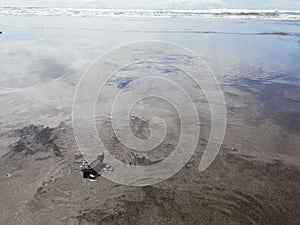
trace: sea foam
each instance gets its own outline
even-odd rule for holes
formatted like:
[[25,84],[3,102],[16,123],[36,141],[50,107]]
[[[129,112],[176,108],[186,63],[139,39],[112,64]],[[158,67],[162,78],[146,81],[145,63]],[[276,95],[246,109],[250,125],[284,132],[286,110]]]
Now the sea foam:
[[97,9],[85,9],[63,8],[36,8],[32,7],[28,8],[10,7],[2,7],[0,10],[0,16],[62,16],[85,17],[101,17],[105,16],[116,17],[172,17],[195,18],[227,18],[250,19],[258,19],[281,20],[300,20],[300,11],[286,10],[259,10],[237,9],[224,9],[202,10],[139,10]]

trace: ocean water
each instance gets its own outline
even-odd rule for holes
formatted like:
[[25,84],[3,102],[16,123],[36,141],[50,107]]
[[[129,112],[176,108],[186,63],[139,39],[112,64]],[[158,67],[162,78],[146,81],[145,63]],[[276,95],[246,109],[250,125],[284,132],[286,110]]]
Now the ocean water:
[[[0,121],[2,133],[31,124],[40,124],[53,127],[63,121],[71,121],[73,97],[80,79],[95,60],[119,46],[142,41],[162,41],[182,46],[192,51],[206,63],[216,77],[224,93],[227,108],[228,124],[225,139],[226,145],[245,149],[245,152],[256,152],[274,156],[283,155],[299,160],[298,148],[300,103],[300,63],[300,25],[299,12],[273,11],[124,11],[91,10],[82,9],[0,8],[1,33],[0,38],[0,64],[1,68],[0,85]],[[172,60],[174,64],[181,61],[180,53],[176,56],[165,57],[165,61]],[[117,79],[119,82],[117,86],[126,88],[128,80]],[[162,75],[171,76],[177,72],[166,68]],[[287,144],[284,151],[274,143],[282,143],[282,139]]]

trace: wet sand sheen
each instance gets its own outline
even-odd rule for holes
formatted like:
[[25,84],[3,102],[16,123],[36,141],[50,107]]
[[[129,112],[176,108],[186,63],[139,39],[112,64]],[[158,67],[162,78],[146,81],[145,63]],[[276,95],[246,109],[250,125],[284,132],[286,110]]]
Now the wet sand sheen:
[[[45,18],[42,26],[31,17],[23,20],[30,25],[21,29],[9,25],[3,37],[3,54],[0,59],[3,75],[0,80],[1,126],[0,139],[1,143],[0,174],[0,223],[25,225],[56,224],[194,224],[236,224],[269,225],[300,224],[300,187],[299,118],[300,114],[298,62],[299,42],[297,35],[292,36],[284,34],[294,34],[294,25],[287,22],[231,20],[197,20],[192,30],[212,30],[212,34],[169,33],[165,28],[162,32],[143,33],[143,30],[157,30],[157,20],[152,18],[142,22],[125,18],[114,19],[76,18],[66,19],[66,24],[73,29],[60,31],[60,36],[55,29],[46,29],[45,33],[31,27],[52,27],[60,18]],[[198,167],[209,136],[210,128],[210,114],[206,99],[192,81],[183,78],[181,72],[169,68],[155,69],[151,71],[173,79],[187,88],[200,113],[201,134],[196,153],[183,169],[165,182],[156,185],[137,188],[118,185],[102,178],[93,183],[83,180],[77,164],[83,159],[75,143],[71,120],[72,101],[76,85],[81,75],[94,59],[115,45],[130,41],[144,40],[148,38],[161,39],[183,44],[195,51],[207,61],[221,83],[226,100],[228,119],[226,136],[218,157],[205,172],[199,174]],[[163,143],[151,152],[141,153],[127,148],[119,142],[113,131],[110,117],[106,115],[105,101],[110,101],[111,91],[131,91],[136,77],[135,68],[131,68],[108,81],[103,107],[105,112],[94,119],[105,146],[120,160],[132,165],[153,165],[171,154],[178,141],[180,122],[175,110],[163,102],[145,101],[143,105],[156,112],[163,112],[170,129]],[[149,138],[149,120],[135,115],[130,116],[130,127],[137,138]],[[173,30],[181,30],[194,20],[181,19],[182,24],[170,19],[161,19],[163,24]],[[177,54],[165,56],[165,61],[183,63],[189,57]],[[113,23],[120,27],[117,35],[104,30]],[[77,28],[90,23],[99,30],[95,32],[88,29],[79,31]],[[134,34],[122,31],[127,29],[141,31]],[[19,20],[14,18],[9,22],[19,26]],[[87,121],[83,120],[80,124],[84,132]],[[238,35],[249,31],[253,35]],[[16,69],[15,61],[22,62]],[[144,93],[150,87],[142,87]]]

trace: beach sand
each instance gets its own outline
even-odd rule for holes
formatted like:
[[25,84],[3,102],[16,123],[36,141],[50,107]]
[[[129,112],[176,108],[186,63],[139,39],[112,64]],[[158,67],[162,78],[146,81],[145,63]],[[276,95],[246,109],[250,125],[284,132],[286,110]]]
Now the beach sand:
[[[299,49],[299,37],[286,35],[241,35],[240,32],[271,32],[279,30],[288,34],[298,27],[298,22],[260,20],[145,18],[64,18],[64,24],[60,24],[62,17],[45,17],[40,21],[33,17],[11,17],[2,17],[5,25],[2,33],[0,63],[3,75],[0,79],[0,224],[9,225],[57,225],[61,224],[82,225],[122,225],[158,224],[223,225],[300,225],[300,140]],[[94,182],[83,179],[78,166],[84,159],[75,142],[72,120],[72,104],[75,91],[81,77],[95,59],[117,46],[133,41],[140,41],[146,39],[165,40],[181,44],[195,51],[210,67],[216,76],[223,90],[227,112],[227,129],[218,156],[204,172],[199,172],[198,167],[209,138],[211,127],[211,116],[207,100],[199,88],[192,81],[176,70],[154,69],[150,71],[170,79],[185,87],[199,113],[199,124],[191,124],[191,127],[202,127],[195,153],[185,166],[172,177],[160,183],[141,187],[132,187],[114,183],[103,177]],[[129,149],[119,142],[112,125],[107,106],[111,104],[112,96],[120,90],[129,93],[137,88],[143,94],[156,88],[150,85],[135,83],[136,68],[132,67],[107,81],[104,95],[98,99],[99,106],[95,120],[99,135],[106,148],[118,159],[127,164],[145,166],[157,163],[172,153],[180,135],[180,119],[171,105],[159,100],[144,99],[137,107],[163,116],[168,126],[168,131],[162,143],[150,152],[140,152]],[[129,125],[134,135],[141,139],[149,138],[151,121],[134,112],[129,118]],[[183,64],[188,57],[179,54],[167,55],[158,51],[159,55],[177,65]],[[186,33],[144,33],[145,30],[157,30],[160,23],[160,29],[186,30]],[[88,121],[84,120],[79,124],[82,134],[89,134],[89,130],[85,127]],[[215,30],[217,33],[188,33],[187,30]],[[164,93],[180,98],[176,91],[166,88]],[[120,61],[107,65],[115,68]],[[119,105],[120,112],[128,102]],[[139,32],[124,32],[127,30],[138,30]],[[127,55],[120,55],[120,59],[126,59]],[[127,99],[131,103],[136,99]]]

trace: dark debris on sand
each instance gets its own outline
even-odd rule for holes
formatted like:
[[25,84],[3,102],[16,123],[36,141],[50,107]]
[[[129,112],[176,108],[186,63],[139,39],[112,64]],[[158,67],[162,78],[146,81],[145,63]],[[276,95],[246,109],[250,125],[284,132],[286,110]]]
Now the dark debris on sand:
[[49,152],[53,153],[56,157],[63,157],[63,154],[58,146],[55,142],[57,138],[57,129],[55,128],[44,127],[44,126],[29,125],[29,126],[23,128],[15,131],[16,135],[20,138],[17,142],[9,146],[11,150],[8,154],[12,157],[18,157],[22,156],[33,155],[39,152]]

